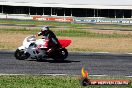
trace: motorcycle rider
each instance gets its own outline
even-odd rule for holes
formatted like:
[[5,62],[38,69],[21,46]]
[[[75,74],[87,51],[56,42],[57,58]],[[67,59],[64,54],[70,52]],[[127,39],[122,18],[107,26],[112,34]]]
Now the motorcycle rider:
[[60,44],[57,37],[56,36],[53,32],[53,31],[50,30],[48,26],[45,26],[41,28],[41,32],[38,33],[38,36],[42,36],[41,35],[47,40],[48,40],[48,50],[45,52],[50,53],[54,51],[54,50],[60,47]]

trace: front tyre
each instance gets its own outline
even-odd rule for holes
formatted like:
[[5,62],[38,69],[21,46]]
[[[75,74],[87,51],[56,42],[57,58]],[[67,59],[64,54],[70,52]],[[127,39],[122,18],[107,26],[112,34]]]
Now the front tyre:
[[52,58],[57,61],[61,61],[65,60],[68,56],[68,52],[67,49],[63,48],[61,49],[60,49],[57,51],[55,51]]
[[14,54],[15,58],[19,60],[24,60],[28,58],[29,58],[30,54],[28,53],[24,53],[24,51],[22,50],[17,49]]

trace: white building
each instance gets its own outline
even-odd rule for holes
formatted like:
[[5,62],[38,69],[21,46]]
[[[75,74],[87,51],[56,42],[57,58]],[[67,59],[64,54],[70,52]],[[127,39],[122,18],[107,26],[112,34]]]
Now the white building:
[[0,0],[0,13],[5,14],[21,14],[36,15],[40,15],[57,16],[66,16],[83,17],[101,17],[118,18],[131,18],[132,16],[132,0],[18,0]]

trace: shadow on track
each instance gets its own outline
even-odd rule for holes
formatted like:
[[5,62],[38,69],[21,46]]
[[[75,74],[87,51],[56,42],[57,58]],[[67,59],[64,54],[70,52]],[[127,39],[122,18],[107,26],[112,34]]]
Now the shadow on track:
[[68,63],[77,62],[81,62],[79,61],[66,60],[62,61],[48,60],[43,60],[39,61],[33,60],[29,60],[27,61],[32,61],[41,62],[39,63],[43,62],[56,63]]

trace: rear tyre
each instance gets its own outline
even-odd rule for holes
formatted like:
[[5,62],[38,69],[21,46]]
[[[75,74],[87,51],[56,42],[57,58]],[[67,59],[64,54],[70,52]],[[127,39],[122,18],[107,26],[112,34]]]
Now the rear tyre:
[[30,54],[28,53],[24,53],[24,51],[22,50],[17,49],[14,54],[15,58],[19,60],[24,60],[28,58],[29,58]]
[[63,61],[68,57],[68,53],[67,49],[63,48],[61,49],[60,49],[54,52],[52,58],[56,61]]

